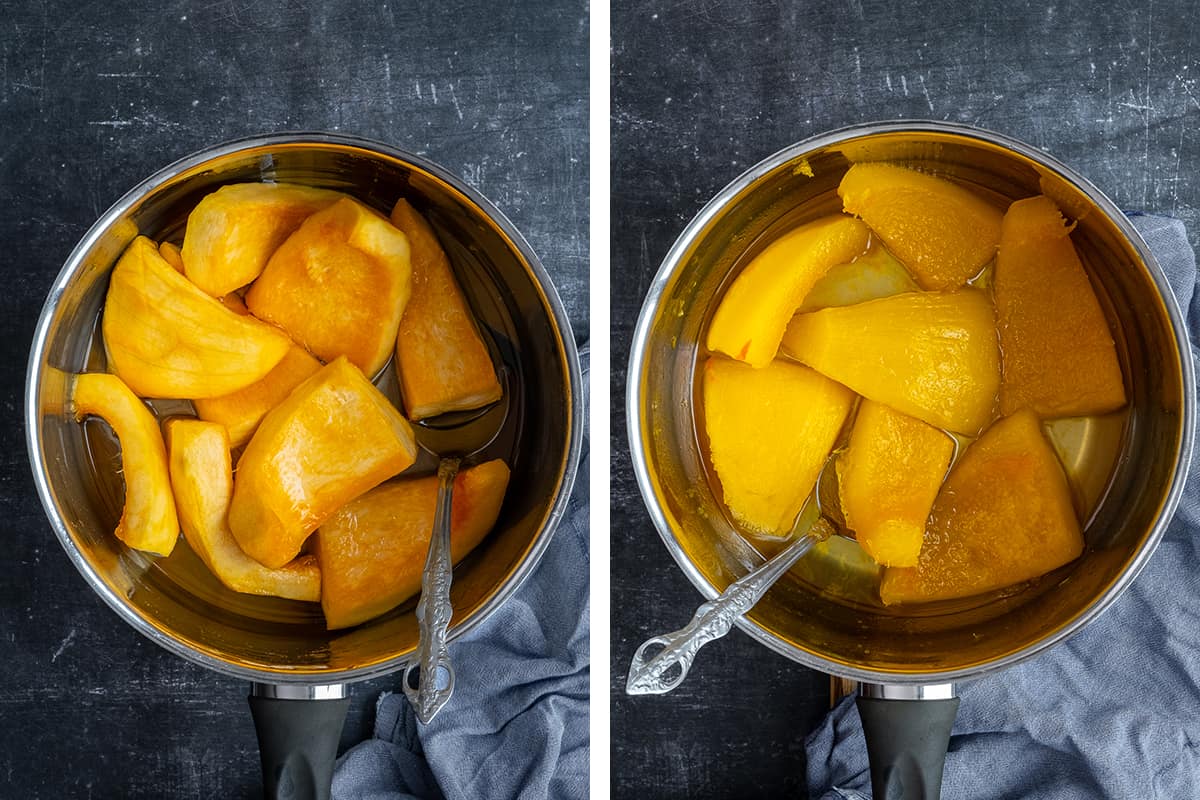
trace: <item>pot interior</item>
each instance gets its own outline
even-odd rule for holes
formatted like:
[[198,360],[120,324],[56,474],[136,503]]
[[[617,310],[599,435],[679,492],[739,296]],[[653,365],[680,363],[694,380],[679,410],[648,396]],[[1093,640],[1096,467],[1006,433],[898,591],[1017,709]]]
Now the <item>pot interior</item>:
[[641,357],[631,384],[631,434],[645,499],[672,554],[699,588],[711,597],[778,550],[781,542],[752,537],[738,530],[719,501],[719,484],[706,465],[698,394],[699,367],[707,357],[702,336],[724,290],[744,264],[779,234],[797,225],[842,210],[835,188],[851,163],[884,160],[930,171],[960,182],[1005,208],[1008,201],[1045,193],[1079,224],[1071,234],[1114,331],[1129,397],[1127,409],[1103,418],[1057,423],[1072,438],[1077,464],[1068,466],[1079,501],[1094,507],[1086,520],[1086,552],[1080,559],[1024,587],[968,600],[886,608],[877,601],[877,569],[854,542],[837,537],[815,548],[760,601],[742,624],[751,635],[801,663],[861,680],[912,682],[960,678],[1028,655],[1086,620],[1115,595],[1147,556],[1161,532],[1157,526],[1179,477],[1190,416],[1179,342],[1164,295],[1170,291],[1128,222],[1115,223],[1116,209],[1095,190],[1085,190],[1053,167],[984,135],[930,128],[851,134],[783,152],[729,187],[697,217],[667,260],[661,294],[645,307],[634,354]]
[[[545,546],[574,467],[573,350],[556,314],[557,297],[540,283],[526,246],[437,169],[353,142],[331,141],[270,141],[218,148],[210,158],[193,157],[149,180],[112,208],[82,241],[58,281],[46,306],[30,366],[29,404],[31,453],[49,514],[70,556],[100,594],[128,621],[170,649],[218,670],[256,680],[362,679],[399,665],[417,644],[416,597],[379,618],[347,630],[327,631],[318,605],[239,594],[223,588],[181,538],[171,557],[157,558],[124,547],[113,535],[124,502],[117,443],[104,423],[91,419],[82,425],[65,416],[67,373],[105,370],[99,322],[110,269],[127,244],[140,232],[156,240],[181,241],[187,214],[204,195],[227,183],[251,181],[291,182],[342,190],[386,215],[397,198],[404,196],[430,221],[450,259],[483,331],[507,374],[511,403],[504,430],[479,458],[504,458],[513,473],[497,525],[481,545],[455,568],[452,592],[454,615],[452,638],[484,618],[525,576]],[[394,369],[390,364],[375,382],[395,399],[399,399]],[[436,473],[434,457],[424,453],[405,476]],[[191,413],[187,401],[152,401],[161,413]]]

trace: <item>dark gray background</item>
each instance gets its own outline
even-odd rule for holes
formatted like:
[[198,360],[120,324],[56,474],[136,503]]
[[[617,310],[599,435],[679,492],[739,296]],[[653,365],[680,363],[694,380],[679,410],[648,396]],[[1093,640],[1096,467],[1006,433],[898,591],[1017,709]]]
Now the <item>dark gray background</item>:
[[[0,797],[84,798],[251,797],[259,794],[259,760],[245,698],[247,686],[184,662],[142,638],[97,599],[65,557],[34,493],[21,424],[24,371],[35,321],[52,280],[81,234],[122,193],[162,166],[199,148],[231,138],[274,130],[336,130],[375,138],[427,157],[463,177],[497,205],[527,237],[555,280],[579,338],[587,332],[587,59],[588,21],[584,0],[529,3],[440,0],[434,3],[121,2],[0,3],[0,346],[4,426],[0,434],[0,648],[5,684],[0,696]],[[397,682],[384,679],[357,687],[343,743],[366,735],[375,694]]]
[[671,242],[709,198],[748,167],[784,146],[830,129],[872,120],[926,118],[970,123],[1011,135],[1046,150],[1090,178],[1122,208],[1173,214],[1187,222],[1193,247],[1197,242],[1200,147],[1200,66],[1194,48],[1200,37],[1200,22],[1189,3],[1009,2],[989,14],[964,11],[984,4],[930,0],[923,2],[748,3],[741,0],[701,0],[695,3],[614,0],[612,12],[612,294],[612,698],[612,785],[614,798],[710,798],[805,797],[803,739],[827,708],[828,680],[758,646],[738,631],[703,651],[685,684],[666,698],[625,699],[621,691],[631,653],[644,638],[683,626],[701,598],[674,565],[645,514],[630,470],[622,404],[630,335],[645,292]]

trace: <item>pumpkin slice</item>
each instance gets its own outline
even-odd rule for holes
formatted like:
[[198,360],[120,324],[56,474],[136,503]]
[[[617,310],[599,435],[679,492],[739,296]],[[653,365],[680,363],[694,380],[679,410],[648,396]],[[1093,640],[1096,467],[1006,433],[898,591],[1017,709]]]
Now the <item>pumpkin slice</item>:
[[391,214],[391,222],[407,236],[411,247],[412,293],[399,326],[396,344],[396,360],[404,403],[409,419],[418,420],[449,412],[478,408],[500,399],[502,391],[489,353],[479,335],[471,311],[455,278],[449,261],[427,221],[405,199],[399,199]]
[[919,288],[903,265],[884,247],[876,241],[867,252],[851,261],[832,267],[813,287],[805,298],[799,310],[808,311],[829,307],[852,305],[883,297],[915,291]]
[[790,322],[782,344],[782,351],[864,396],[940,428],[974,436],[992,418],[1001,375],[993,306],[982,291],[967,289],[949,293],[908,293],[855,305],[799,314]]
[[229,527],[244,552],[267,567],[280,568],[296,557],[309,534],[342,505],[414,463],[417,446],[408,422],[352,363],[342,357],[320,369],[289,394],[286,400],[267,414],[241,456],[229,514]]
[[912,272],[924,289],[947,290],[961,287],[994,258],[1000,234],[1002,212],[971,191],[946,179],[891,164],[879,163],[853,164],[837,187],[846,212],[859,217],[884,240],[888,247]]
[[234,392],[263,378],[282,358],[292,344],[282,332],[255,319],[237,315],[193,285],[162,258],[156,245],[141,235],[131,243],[112,271],[103,316],[102,331],[110,368],[140,397],[187,399],[218,396]]
[[879,589],[884,604],[920,602],[958,598],[995,590],[1041,576],[1079,557],[1084,543],[1073,508],[1067,480],[1036,415],[1027,409],[997,422],[966,450],[949,475],[935,500],[918,562],[916,567],[887,567]]
[[822,218],[792,230],[772,242],[743,269],[723,296],[708,330],[707,345],[710,350],[723,353],[758,368],[767,366],[775,357],[788,321],[819,279],[833,266],[850,260],[867,249],[871,232],[858,220],[840,214]]
[[777,360],[762,369],[722,358],[710,358],[704,367],[703,382],[704,426],[708,437],[710,459],[720,481],[725,504],[735,519],[752,530],[772,535],[786,534],[812,491],[853,402],[851,391],[802,365]]
[[[424,564],[434,522],[438,483],[436,475],[386,483],[342,507],[321,526],[316,536],[316,551],[324,576],[321,602],[329,629],[351,627],[390,610],[420,591]],[[452,499],[451,534],[451,561],[457,564],[488,534],[498,517],[509,478],[509,469],[503,461],[495,460],[464,470],[456,476]]]
[[859,406],[848,448],[837,462],[841,504],[848,527],[855,532],[857,541],[874,560],[885,566],[915,566],[922,545],[927,517],[949,466],[954,449],[953,439],[937,429],[875,401],[865,400]]
[[159,253],[166,262],[174,269],[181,274],[185,273],[181,252],[179,247],[173,243],[164,241],[159,244]]
[[1003,373],[1000,392],[1001,412],[1007,415],[1027,405],[1044,417],[1081,416],[1105,413],[1122,407],[1126,400],[1121,370],[1108,324],[1069,235],[1071,230],[1053,202],[1042,195],[1012,203],[1004,218],[994,280],[994,295],[998,317]]
[[108,423],[119,440],[121,449],[121,470],[125,485],[125,503],[115,535],[130,548],[164,556],[171,554],[179,535],[179,523],[170,485],[165,447],[158,424],[150,410],[117,376],[103,373],[73,375],[71,386],[71,406],[76,419],[81,420],[90,415],[98,416]]
[[195,399],[193,403],[198,417],[204,420],[220,423],[227,430],[231,447],[240,447],[249,440],[266,414],[285,399],[297,386],[321,368],[321,364],[301,347],[293,345],[281,361],[262,379],[236,392],[219,397]]
[[233,488],[229,441],[225,428],[220,424],[191,419],[177,418],[166,422],[166,435],[171,485],[184,535],[193,550],[224,585],[237,592],[315,602],[320,599],[320,572],[315,556],[301,556],[279,569],[270,569],[244,554],[226,525]]
[[350,198],[345,198],[308,218],[272,255],[263,273],[244,296],[251,313],[279,326],[326,363],[344,355],[370,377],[379,371],[390,358],[411,289],[410,251],[407,238],[384,217]]
[[189,214],[182,251],[182,258],[188,278],[205,292],[214,297],[220,297],[252,282],[261,274],[272,254],[310,215],[331,205],[344,196],[338,192],[285,183],[243,183],[224,186],[205,196]]

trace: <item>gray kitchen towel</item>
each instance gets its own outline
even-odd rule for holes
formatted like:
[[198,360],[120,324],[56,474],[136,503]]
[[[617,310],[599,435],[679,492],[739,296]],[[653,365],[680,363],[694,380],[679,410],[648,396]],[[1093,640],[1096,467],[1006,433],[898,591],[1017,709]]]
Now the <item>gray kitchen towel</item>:
[[[535,571],[490,619],[449,647],[456,672],[455,695],[428,726],[420,726],[403,692],[383,693],[377,701],[374,737],[351,748],[339,760],[332,785],[335,800],[579,800],[588,796],[589,754],[589,550],[588,450],[584,424],[585,444],[569,508]],[[588,373],[585,367],[583,386],[588,387]],[[580,356],[587,364],[586,346]]]
[[[1179,510],[1148,565],[1121,598],[1077,635],[1023,664],[961,687],[961,704],[953,730],[944,772],[943,798],[947,800],[1131,800],[1178,800],[1200,796],[1200,468],[1194,460]],[[858,800],[871,796],[863,732],[852,698],[845,698],[806,740],[809,794],[821,800]],[[1196,260],[1180,220],[1132,213],[1130,218],[1155,253],[1187,318],[1193,343],[1200,332],[1200,308],[1193,302],[1196,283]]]

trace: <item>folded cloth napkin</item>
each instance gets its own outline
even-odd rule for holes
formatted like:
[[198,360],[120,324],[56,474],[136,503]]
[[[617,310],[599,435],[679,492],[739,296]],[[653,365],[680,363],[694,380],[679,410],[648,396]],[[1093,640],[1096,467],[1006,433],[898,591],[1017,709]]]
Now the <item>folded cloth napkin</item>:
[[[1149,563],[1127,591],[1107,611],[1067,641],[1014,668],[961,687],[961,701],[946,759],[942,796],[948,800],[1019,798],[1026,800],[1175,800],[1200,797],[1200,568],[1200,466],[1194,461],[1178,512]],[[821,800],[859,800],[870,797],[870,781],[863,732],[852,698],[845,698],[806,740],[809,794]],[[1130,213],[1131,220],[1158,259],[1187,318],[1193,343],[1200,332],[1200,307],[1193,303],[1197,265],[1181,221],[1164,217]]]
[[[457,676],[454,696],[428,726],[420,726],[403,692],[383,693],[377,702],[374,738],[354,746],[339,759],[333,779],[333,797],[339,800],[460,800],[475,798],[491,800],[577,800],[588,796],[589,734],[589,549],[588,450],[586,438],[570,504],[537,568],[495,614],[464,638],[456,639],[449,648]],[[586,366],[586,346],[580,354]]]

